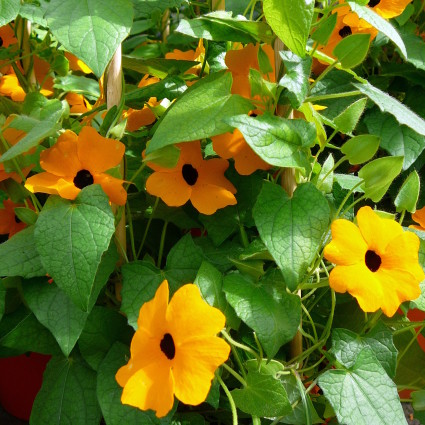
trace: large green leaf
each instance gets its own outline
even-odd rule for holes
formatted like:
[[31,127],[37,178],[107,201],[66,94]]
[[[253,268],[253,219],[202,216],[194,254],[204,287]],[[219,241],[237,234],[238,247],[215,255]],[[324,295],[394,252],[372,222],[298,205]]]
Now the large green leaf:
[[104,419],[107,425],[121,425],[125,424],[138,425],[153,425],[166,424],[170,423],[170,418],[166,418],[158,419],[152,410],[148,411],[143,411],[134,407],[121,403],[122,388],[117,383],[115,376],[119,368],[126,364],[130,354],[127,346],[117,342],[111,348],[99,366],[97,384],[97,395]]
[[[417,36],[414,32],[416,28],[414,25],[411,32],[405,27],[399,32],[402,38],[406,48],[407,52],[407,61],[414,65],[417,69],[425,70],[425,43],[423,39],[419,36]],[[402,72],[400,75],[404,75]]]
[[260,236],[282,272],[286,283],[290,290],[295,290],[316,255],[321,243],[322,237],[328,228],[330,217],[330,211],[328,203],[323,194],[311,183],[301,184],[295,191],[291,199],[279,185],[269,183],[265,183],[254,208],[253,214]]
[[390,23],[375,12],[371,8],[361,5],[354,1],[347,1],[352,11],[356,13],[361,19],[363,19],[384,34],[397,45],[404,57],[408,57],[407,56],[406,48],[402,39],[398,33],[395,29]]
[[277,295],[268,291],[266,285],[256,284],[253,283],[242,275],[236,273],[225,276],[223,289],[230,304],[235,310],[237,315],[250,327],[255,331],[269,358],[273,358],[276,354],[282,345],[290,341],[294,336],[297,331],[301,318],[301,306],[300,299],[297,295],[289,294],[285,291],[283,291]]
[[2,281],[0,284],[0,322],[5,312],[7,290],[3,283]]
[[179,142],[192,141],[224,133],[233,130],[223,119],[249,112],[252,108],[251,102],[237,95],[232,95],[230,91],[232,83],[232,73],[215,73],[204,78],[189,88],[169,109],[160,123],[146,151],[147,154],[159,148]]
[[5,25],[15,19],[19,12],[20,6],[20,2],[17,0],[0,0],[0,27]]
[[263,160],[272,165],[282,167],[293,167],[301,169],[305,171],[309,169],[309,163],[308,158],[309,148],[314,144],[316,136],[316,130],[314,124],[308,123],[304,120],[298,119],[287,119],[266,113],[257,117],[253,117],[246,115],[241,115],[226,119],[226,122],[235,127],[242,133],[246,141],[249,145]]
[[50,30],[64,47],[87,64],[96,76],[100,78],[110,60],[120,44],[130,32],[133,19],[133,8],[130,0],[76,0],[71,2],[60,0],[52,0],[45,16]]
[[62,290],[53,283],[49,284],[46,278],[38,278],[26,282],[23,286],[24,297],[30,308],[41,324],[51,331],[62,350],[65,357],[69,355],[76,343],[85,325],[88,314],[80,310]]
[[387,112],[394,116],[399,123],[407,126],[421,135],[425,136],[425,121],[419,116],[397,100],[381,90],[367,82],[365,83],[352,83],[355,87],[368,97],[380,108],[382,112]]
[[353,34],[344,38],[337,44],[332,53],[333,53],[341,64],[342,68],[348,69],[353,68],[361,63],[365,58],[369,48],[370,38],[370,34]]
[[101,414],[96,395],[96,373],[86,365],[80,355],[75,354],[68,358],[60,357],[53,357],[48,364],[43,377],[43,384],[35,399],[30,419],[31,425],[44,425],[48,424],[63,425],[77,425],[98,424],[101,418]]
[[166,9],[173,8],[179,8],[184,0],[133,0],[134,7],[136,16],[143,18],[148,18],[152,16],[159,17]]
[[291,51],[301,57],[305,57],[305,50],[314,11],[314,1],[310,0],[263,0],[263,10],[267,21],[275,33]]
[[[101,288],[94,283],[100,266],[103,253],[107,250],[115,229],[113,216],[108,198],[99,185],[92,185],[83,189],[74,202],[54,196],[49,198],[39,216],[35,231],[36,244],[43,264],[46,270],[60,288],[72,299],[74,303],[84,311],[89,311],[93,303],[93,297],[98,295]],[[97,294],[93,294],[96,289]]]
[[21,276],[27,278],[38,276],[44,276],[46,273],[45,269],[42,264],[41,259],[36,248],[36,242],[34,236],[34,226],[30,226],[17,233],[11,238],[0,245],[0,276]]
[[370,348],[364,348],[358,355],[354,365],[341,369],[328,370],[319,377],[318,383],[325,396],[330,402],[337,416],[339,422],[348,425],[369,425],[407,424],[400,402],[396,386],[388,376]]

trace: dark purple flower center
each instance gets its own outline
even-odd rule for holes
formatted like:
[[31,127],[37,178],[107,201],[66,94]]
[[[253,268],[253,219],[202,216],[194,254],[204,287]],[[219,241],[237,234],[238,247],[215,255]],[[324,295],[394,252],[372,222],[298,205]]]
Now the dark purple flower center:
[[381,257],[372,250],[368,250],[365,255],[365,261],[366,265],[372,272],[376,272],[379,268],[382,262]]
[[16,223],[19,223],[17,224],[21,223],[21,221],[15,213],[15,217],[14,218]]
[[174,341],[171,335],[172,334],[166,333],[163,337],[160,343],[160,346],[161,350],[169,360],[172,360],[175,356],[175,346]]
[[87,170],[84,169],[79,171],[78,172],[75,177],[74,176],[73,182],[76,187],[80,189],[84,189],[83,188],[93,184],[94,180],[92,174]]
[[339,35],[343,38],[344,38],[352,34],[352,32],[351,27],[346,25],[339,31]]
[[368,2],[368,6],[372,8],[379,4],[381,0],[371,0]]
[[0,36],[0,47],[4,46],[3,45],[3,40]]
[[196,169],[190,164],[184,164],[182,168],[182,175],[187,184],[191,186],[195,185],[197,181],[198,177],[198,173]]

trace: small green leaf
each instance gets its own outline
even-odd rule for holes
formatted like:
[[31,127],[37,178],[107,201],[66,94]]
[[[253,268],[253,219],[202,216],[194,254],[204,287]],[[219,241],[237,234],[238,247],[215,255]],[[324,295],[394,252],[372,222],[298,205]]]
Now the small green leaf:
[[145,19],[154,16],[158,17],[167,9],[179,8],[182,4],[184,0],[133,0],[134,7],[136,16]]
[[318,180],[320,183],[317,187],[322,190],[326,193],[332,192],[334,176],[333,174],[334,160],[332,154],[329,155],[323,164],[322,168],[318,176]]
[[53,357],[49,362],[43,376],[43,384],[35,399],[31,414],[30,421],[32,425],[43,425],[47,424],[64,425],[69,425],[71,419],[73,425],[79,425],[96,424],[100,422],[101,414],[96,395],[96,373],[86,365],[81,356],[76,354],[68,358],[60,357]]
[[330,217],[329,205],[323,194],[312,183],[306,183],[298,186],[291,199],[280,186],[270,183],[265,183],[259,196],[253,211],[254,219],[261,237],[267,248],[281,270],[288,288],[293,291],[302,280],[308,268],[315,257],[319,248],[323,237],[328,228]]
[[302,58],[298,56],[290,51],[280,51],[279,53],[285,65],[285,74],[279,82],[279,85],[286,88],[287,90],[286,96],[290,99],[291,104],[293,108],[298,108],[304,101],[308,93],[309,87],[309,82],[308,80],[311,72],[312,58],[309,56]]
[[418,174],[416,170],[413,170],[409,175],[405,181],[400,189],[394,202],[397,212],[406,211],[413,213],[416,211],[416,205],[419,197],[420,189],[420,179]]
[[41,324],[51,331],[66,357],[70,354],[78,339],[85,325],[88,314],[80,310],[68,297],[64,292],[53,283],[49,284],[46,278],[39,278],[26,282],[23,286],[24,297],[30,308]]
[[162,167],[169,168],[174,168],[177,164],[180,154],[180,150],[173,145],[170,145],[163,148],[157,150],[145,156],[143,162],[152,162]]
[[339,131],[345,134],[349,134],[354,130],[360,118],[364,111],[366,104],[367,100],[365,97],[354,102],[349,106],[340,114],[333,120]]
[[242,389],[234,389],[231,393],[237,407],[244,412],[259,417],[272,417],[283,416],[291,413],[292,408],[285,390],[281,383],[271,375],[258,372],[254,370],[250,370],[247,375],[247,386]]
[[263,11],[267,21],[275,33],[290,50],[301,57],[305,57],[305,50],[312,20],[314,12],[314,1],[310,0],[301,0],[297,1],[289,0],[263,0]]
[[0,276],[21,276],[27,278],[38,276],[44,276],[46,271],[42,264],[40,256],[36,248],[36,241],[34,237],[34,226],[30,226],[17,233],[11,238],[0,245]]
[[249,146],[265,161],[272,165],[282,167],[294,167],[303,170],[308,170],[310,166],[308,159],[309,149],[315,142],[316,134],[315,126],[312,124],[300,119],[287,119],[266,113],[255,118],[247,115],[241,115],[226,119],[226,122],[240,130]]
[[19,12],[20,6],[20,2],[16,0],[0,0],[0,27],[5,25],[15,19]]
[[375,12],[371,8],[361,5],[354,1],[347,1],[352,11],[357,14],[359,18],[363,19],[370,24],[375,28],[384,34],[397,45],[404,57],[408,57],[407,56],[406,48],[403,41],[398,33],[390,23]]
[[37,222],[38,215],[35,211],[29,208],[21,207],[15,207],[14,210],[16,216],[20,221],[25,223],[29,225],[33,225]]
[[413,408],[418,411],[425,411],[425,390],[418,390],[420,391],[415,391],[411,393],[412,401]]
[[311,38],[317,42],[322,45],[326,45],[327,44],[332,33],[335,27],[337,22],[337,18],[338,14],[337,13],[333,13],[324,19],[321,19],[319,24],[316,28],[316,30],[312,33]]
[[370,160],[374,156],[377,151],[379,147],[380,142],[381,138],[376,136],[367,134],[353,137],[346,142],[344,144],[341,148],[341,152],[346,156],[350,164],[355,165],[364,163]]
[[242,275],[235,273],[225,276],[223,288],[226,295],[227,300],[235,310],[237,315],[250,327],[255,331],[269,358],[273,358],[276,354],[282,345],[288,342],[294,337],[300,323],[301,315],[300,297],[283,291],[278,296],[271,294],[267,289],[266,285],[260,285],[254,284],[247,278]]
[[40,254],[42,262],[50,276],[54,279],[55,283],[84,311],[89,311],[93,304],[101,288],[95,286],[95,281],[101,262],[103,253],[107,250],[113,234],[115,230],[114,219],[108,199],[99,185],[92,185],[83,189],[74,201],[69,201],[55,196],[49,198],[40,214],[36,224],[35,234],[37,249]]
[[346,69],[350,69],[358,65],[363,61],[367,54],[369,48],[370,40],[370,34],[353,34],[344,38],[337,44],[332,53],[333,53],[341,64],[342,68]]
[[361,168],[358,174],[359,177],[365,181],[362,187],[364,189],[366,197],[370,199],[374,202],[380,201],[387,191],[392,182],[401,171],[403,164],[403,157],[383,157],[370,162]]
[[56,77],[54,87],[60,89],[65,92],[72,92],[81,94],[92,97],[97,99],[100,95],[99,90],[99,85],[97,81],[93,79],[82,76],[72,75],[74,74],[69,74],[63,77]]
[[213,73],[190,87],[168,110],[158,127],[146,150],[146,155],[158,149],[176,143],[197,140],[231,131],[233,129],[222,119],[249,112],[252,108],[251,102],[237,95],[232,95],[230,91],[232,83],[232,73]]
[[72,2],[65,2],[61,0],[51,0],[45,16],[47,20],[48,27],[52,33],[64,47],[84,62],[99,79],[102,75],[108,63],[121,43],[130,32],[133,19],[133,10],[132,3],[128,0],[76,0]]
[[337,416],[339,422],[349,425],[369,425],[407,424],[400,402],[396,386],[390,379],[370,348],[364,348],[358,355],[354,365],[346,369],[329,370],[320,376],[318,383],[325,396],[330,402]]

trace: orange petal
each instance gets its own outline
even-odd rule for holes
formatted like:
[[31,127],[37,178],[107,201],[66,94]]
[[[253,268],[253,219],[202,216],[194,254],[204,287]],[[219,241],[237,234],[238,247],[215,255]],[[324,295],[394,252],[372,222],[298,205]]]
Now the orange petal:
[[198,184],[193,187],[191,197],[190,195],[190,200],[194,207],[201,213],[207,215],[214,214],[217,210],[230,205],[236,205],[237,201],[232,192],[224,188],[209,184]]
[[145,106],[142,110],[134,110],[132,109],[128,111],[127,116],[127,124],[126,126],[127,130],[133,132],[144,126],[150,125],[156,121],[156,115],[152,112],[150,108]]
[[413,213],[411,218],[423,228],[425,228],[425,207],[415,211],[414,215]]
[[213,149],[221,158],[228,159],[232,158],[239,152],[242,147],[243,142],[245,141],[242,135],[239,130],[235,129],[233,133],[225,133],[217,136],[211,137],[213,144]]
[[15,220],[15,214],[13,208],[15,204],[9,200],[6,200],[3,202],[4,208],[0,208],[0,234],[9,234],[10,231],[12,226],[16,223]]
[[190,164],[197,169],[203,162],[203,160],[201,148],[200,141],[192,141],[194,142],[182,143],[176,145],[181,150],[178,165],[180,167],[185,164]]
[[397,16],[401,15],[407,6],[413,0],[381,0],[376,6],[372,8],[374,11],[385,19],[390,19]]
[[84,168],[78,158],[77,153],[77,141],[78,137],[74,132],[67,130],[60,135],[55,145],[52,147],[42,152],[40,156],[40,164],[43,169],[54,175],[63,177],[74,178],[78,171]]
[[248,76],[250,68],[259,70],[257,54],[258,56],[258,45],[248,44],[242,49],[238,50],[231,50],[226,53],[225,62],[227,66],[231,71],[235,75],[243,75]]
[[39,192],[51,194],[55,194],[59,195],[63,198],[72,200],[76,198],[76,197],[80,191],[71,181],[66,180],[59,176],[54,175],[47,172],[43,172],[30,177],[26,180],[25,187],[30,191],[34,193]]
[[169,52],[165,54],[165,58],[168,59],[184,60],[191,61],[195,60],[195,51],[193,50],[183,51],[176,49],[171,52]]
[[245,141],[238,153],[234,156],[235,164],[236,171],[241,175],[249,175],[258,170],[267,170],[271,168],[271,166],[255,153],[253,149]]
[[84,113],[91,109],[91,105],[86,101],[83,95],[69,92],[65,97],[66,100],[70,106],[70,112],[73,113]]
[[244,75],[234,75],[233,77],[233,81],[231,89],[231,93],[233,94],[237,94],[243,97],[247,98],[251,98],[251,89],[250,82],[248,76]]
[[180,206],[185,204],[189,199],[193,189],[184,180],[180,168],[180,170],[172,172],[155,172],[151,175],[149,177],[146,182],[146,189],[149,194],[159,197],[169,206]]
[[9,47],[10,45],[18,43],[18,41],[15,36],[14,31],[11,27],[10,25],[5,25],[0,27],[0,38],[2,42],[2,47],[5,48]]
[[116,166],[120,163],[123,157],[125,150],[124,144],[116,140],[103,137],[92,127],[86,126],[81,131],[78,136],[78,156],[83,167],[83,169],[87,169],[93,174],[98,174]]
[[214,377],[215,370],[223,363],[227,360],[230,352],[230,347],[225,341],[217,337],[198,337],[181,345],[176,348],[176,355],[173,361],[173,372],[175,384],[175,396],[185,404],[193,405],[197,405],[203,402],[207,397],[211,386],[211,382]]
[[88,74],[92,73],[92,70],[82,61],[76,57],[76,56],[69,52],[65,52],[65,56],[68,60],[70,69],[74,71],[80,71],[86,74]]
[[224,175],[224,173],[227,169],[229,165],[228,161],[223,159],[217,158],[212,158],[203,162],[201,167],[197,169],[198,173],[198,178],[197,183],[193,188],[195,189],[198,184],[207,185],[212,185],[221,187],[227,190],[232,193],[236,193],[236,189],[233,185]]
[[93,175],[94,184],[100,184],[103,190],[109,198],[111,202],[117,205],[125,205],[127,198],[127,193],[123,186],[124,180],[119,179],[105,173],[97,175]]
[[12,100],[20,102],[24,100],[26,95],[25,91],[21,87],[17,78],[15,74],[10,74],[0,77],[0,94],[3,94],[5,96],[11,97]]

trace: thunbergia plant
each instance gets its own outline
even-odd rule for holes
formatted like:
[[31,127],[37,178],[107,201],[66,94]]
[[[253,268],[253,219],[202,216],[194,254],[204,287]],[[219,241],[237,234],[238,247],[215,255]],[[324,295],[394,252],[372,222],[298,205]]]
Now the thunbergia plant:
[[[415,420],[425,425],[425,198],[420,175],[425,165],[425,0],[0,0],[0,359],[45,354],[48,362],[28,419],[31,425],[288,424],[407,425],[402,401],[413,406]],[[6,377],[0,374],[1,387],[7,387]]]

